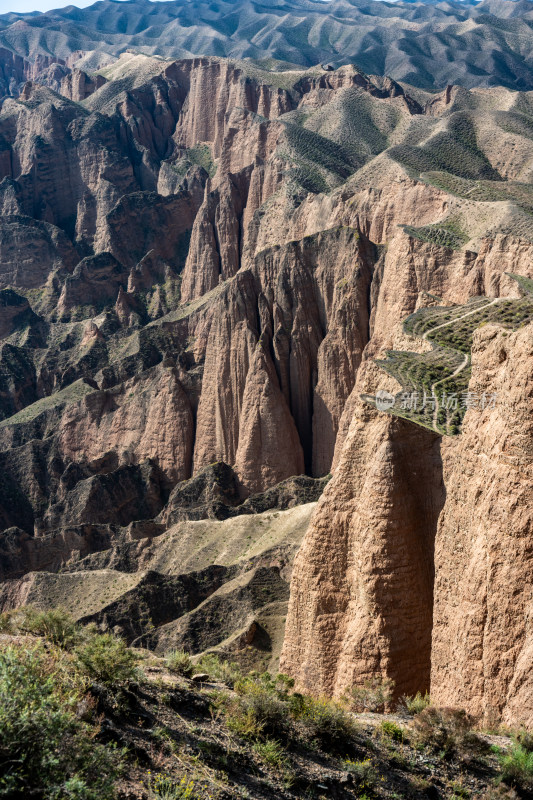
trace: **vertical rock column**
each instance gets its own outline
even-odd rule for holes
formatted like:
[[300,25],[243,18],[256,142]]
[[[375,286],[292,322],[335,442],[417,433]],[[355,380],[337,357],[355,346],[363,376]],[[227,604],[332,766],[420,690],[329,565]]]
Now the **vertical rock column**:
[[436,539],[435,562],[436,569],[431,687],[432,698],[436,704],[460,706],[487,720],[498,714],[507,723],[533,725],[533,324],[512,333],[492,324],[475,331],[472,355],[472,376],[469,388],[474,398],[481,399],[485,393],[489,404],[483,409],[473,408],[466,413],[460,438],[449,443],[444,452],[447,499],[439,523]]
[[[439,437],[410,423],[380,413],[359,401],[335,474],[320,501],[295,562],[281,669],[295,678],[298,687],[307,692],[340,695],[348,688],[377,673],[394,681],[397,695],[429,689],[431,642],[434,534],[444,499]],[[362,374],[354,391],[360,393],[364,378]],[[377,369],[371,363],[360,371]]]

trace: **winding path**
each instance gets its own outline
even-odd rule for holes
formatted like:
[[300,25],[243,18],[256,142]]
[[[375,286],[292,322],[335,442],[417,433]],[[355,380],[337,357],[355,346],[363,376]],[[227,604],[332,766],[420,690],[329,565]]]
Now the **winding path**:
[[[437,423],[439,408],[439,404],[437,395],[435,389],[438,385],[460,374],[468,365],[470,361],[470,355],[466,353],[463,361],[455,371],[450,375],[437,381],[431,385],[431,396],[435,398],[435,406],[432,423],[433,428],[437,433],[442,434],[438,428]],[[465,318],[485,310],[491,306],[509,298],[496,298],[490,302],[451,320],[426,331],[421,338],[426,341],[429,334],[455,323]]]

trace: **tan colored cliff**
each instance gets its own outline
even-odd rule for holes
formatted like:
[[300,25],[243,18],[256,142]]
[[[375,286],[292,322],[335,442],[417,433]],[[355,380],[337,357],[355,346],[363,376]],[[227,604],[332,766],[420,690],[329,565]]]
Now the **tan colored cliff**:
[[374,393],[377,387],[394,390],[393,384],[368,361],[361,367],[350,404],[351,422],[333,477],[319,503],[295,562],[281,668],[293,676],[301,689],[338,695],[374,674],[394,680],[397,695],[429,690],[435,703],[462,707],[487,721],[499,717],[508,723],[532,725],[531,653],[533,649],[531,619],[533,566],[531,535],[533,505],[533,383],[533,325],[512,333],[490,324],[476,331],[472,356],[474,372],[468,389],[478,396],[497,394],[495,407],[467,412],[461,436],[444,440],[412,424],[377,412],[358,398],[362,391]]
[[444,444],[443,455],[446,502],[439,520],[435,543],[434,623],[432,641],[431,695],[436,704],[464,707],[488,721],[501,715],[505,723],[533,725],[533,328],[531,324],[511,334],[494,325],[488,325],[475,332],[472,356],[473,371],[469,389],[481,398],[485,392],[489,400],[496,394],[494,407],[467,410],[460,439]]
[[[281,669],[296,678],[297,687],[308,692],[341,695],[349,688],[376,674],[394,680],[398,695],[429,689],[430,665],[433,567],[433,541],[437,519],[445,497],[441,473],[439,437],[412,424],[380,413],[359,399],[338,466],[317,507],[294,566]],[[379,374],[378,368],[369,361],[360,369],[354,395],[377,385],[392,388],[395,383]]]
[[173,367],[158,367],[126,382],[117,390],[93,393],[88,398],[67,408],[60,419],[58,443],[60,451],[67,461],[95,463],[114,457],[115,467],[121,464],[138,464],[149,458],[156,462],[170,482],[175,482],[190,477],[193,439],[192,413],[190,403]]

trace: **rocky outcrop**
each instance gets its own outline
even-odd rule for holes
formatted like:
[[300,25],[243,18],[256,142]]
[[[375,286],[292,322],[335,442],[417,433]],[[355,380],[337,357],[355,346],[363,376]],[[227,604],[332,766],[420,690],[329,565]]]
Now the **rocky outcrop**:
[[[261,385],[269,374],[270,393],[280,391],[293,418],[303,452],[306,470],[316,477],[329,472],[338,424],[344,403],[354,385],[356,372],[368,334],[367,295],[371,279],[373,251],[371,246],[351,228],[339,228],[258,254],[251,270],[241,272],[221,292],[215,303],[205,348],[204,380],[198,411],[194,460],[196,468],[215,460],[235,465],[239,449],[239,471],[244,475],[255,470],[254,459],[246,456],[247,448],[256,446],[256,430],[251,420],[261,396]],[[257,424],[271,427],[270,442],[276,430],[290,431],[290,420],[282,425],[279,418],[283,407],[266,393],[262,419]],[[263,366],[253,362],[259,340],[265,346]],[[286,466],[293,471],[299,461],[297,456],[290,456]],[[268,364],[272,358],[275,375]],[[246,411],[244,407],[245,389],[247,393]],[[279,479],[289,477],[286,471]]]
[[62,95],[75,102],[82,102],[104,85],[107,81],[103,75],[97,74],[93,76],[88,74],[82,70],[76,69],[71,69],[62,79],[58,91]]
[[61,267],[68,271],[72,270],[79,259],[75,249],[62,230],[46,222],[39,222],[28,217],[7,215],[2,218],[1,226],[2,230],[0,241],[0,280],[2,288],[7,287],[26,289],[38,289],[45,285],[51,273]]
[[531,657],[533,649],[532,609],[533,562],[532,539],[533,507],[533,425],[531,411],[533,400],[533,326],[529,325],[513,333],[489,325],[476,331],[472,355],[472,377],[468,389],[477,397],[498,395],[493,408],[473,408],[466,413],[461,437],[443,449],[446,502],[439,520],[435,543],[434,624],[432,642],[431,694],[436,703],[464,707],[487,721],[500,717],[508,724],[519,722],[533,726]]
[[78,404],[68,405],[59,422],[58,447],[65,461],[95,463],[112,460],[117,464],[136,464],[152,458],[171,484],[190,476],[193,439],[192,413],[190,403],[179,380],[176,370],[171,367],[158,367],[148,371],[140,378],[132,379],[119,388],[90,394]]
[[[348,688],[377,674],[394,681],[397,695],[429,690],[430,677],[434,529],[445,498],[439,437],[409,423],[380,414],[359,400],[338,466],[319,503],[295,562],[281,668],[296,678],[297,686],[306,691],[342,695]],[[358,394],[363,388],[363,377],[360,373],[357,386]]]
[[[532,325],[511,333],[490,324],[475,333],[469,391],[477,398],[497,396],[499,401],[467,412],[462,435],[456,439],[440,438],[405,421],[378,412],[359,399],[351,404],[352,419],[333,477],[318,506],[295,563],[281,668],[293,675],[302,690],[337,694],[375,674],[394,680],[397,695],[429,690],[436,704],[461,706],[478,717],[532,725],[530,675],[526,664],[531,652],[531,481]],[[360,372],[354,394],[394,386],[372,374],[376,368],[367,362]]]
[[[216,521],[220,537],[244,527],[243,519],[316,500],[333,470],[296,564],[283,663],[302,687],[336,694],[376,673],[395,681],[398,695],[434,687],[451,704],[459,679],[448,664],[444,641],[453,646],[458,666],[494,610],[482,597],[480,553],[491,553],[495,585],[503,585],[500,523],[485,487],[517,487],[516,503],[525,492],[515,472],[499,463],[520,425],[514,417],[489,419],[500,431],[492,443],[466,424],[461,440],[450,443],[429,430],[380,414],[360,399],[384,386],[399,390],[391,378],[380,379],[372,360],[415,347],[401,325],[406,316],[427,305],[463,303],[481,294],[493,299],[529,290],[507,273],[533,278],[533,233],[529,193],[528,98],[520,93],[453,90],[426,106],[389,78],[367,77],[356,68],[266,71],[253,64],[206,57],[171,62],[128,52],[105,70],[107,82],[89,75],[99,58],[47,64],[17,96],[4,99],[0,112],[0,491],[0,566],[10,580],[32,570],[153,572],[112,610],[96,609],[99,624],[124,625],[146,589],[152,600],[168,589],[169,626],[161,640],[177,646],[222,648],[225,654],[255,640],[258,652],[271,635],[280,644],[294,545],[261,549],[261,558],[248,560],[246,541],[239,540],[240,567],[219,580],[205,573],[211,592],[178,609],[181,583],[168,584],[160,575],[207,569],[190,543],[198,535],[204,557],[224,558],[200,523]],[[496,709],[510,719],[528,686],[523,667],[529,654],[525,622],[508,624],[516,638],[515,654],[501,665],[488,633],[477,660],[489,674],[479,689],[479,671],[463,681],[465,704],[486,712],[496,694],[510,694]],[[473,537],[478,550],[468,558],[477,599],[468,643],[453,628],[448,586],[460,578],[454,547],[467,552]],[[478,456],[489,461],[479,497],[459,481]],[[462,492],[480,519],[488,518],[485,541],[472,520],[458,533]],[[512,504],[503,515],[522,531],[527,524]],[[478,384],[493,368],[476,349]],[[528,563],[524,547],[508,544],[516,562]],[[504,156],[497,153],[498,131],[505,133]],[[213,620],[232,618],[215,636]],[[272,588],[272,609],[258,602]],[[194,554],[177,562],[185,542]],[[525,387],[526,366],[514,376]],[[203,620],[210,620],[205,638],[199,632]],[[514,305],[503,322],[512,325]]]
[[[247,376],[243,395],[239,434],[239,443],[235,456],[235,469],[241,484],[247,493],[261,490],[281,480],[304,472],[304,457],[295,424],[280,388],[274,366],[266,348],[268,343],[260,341],[255,349]],[[279,447],[279,441],[283,441],[285,445],[282,451]]]

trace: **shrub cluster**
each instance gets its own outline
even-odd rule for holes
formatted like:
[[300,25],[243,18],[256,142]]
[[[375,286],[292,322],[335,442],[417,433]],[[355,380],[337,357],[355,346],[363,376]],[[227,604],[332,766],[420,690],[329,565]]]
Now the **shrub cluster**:
[[483,750],[485,746],[483,742],[473,731],[474,719],[462,709],[448,708],[437,708],[433,706],[428,706],[413,718],[413,726],[415,738],[420,744],[429,747],[438,752],[445,758],[450,758],[458,754],[467,754],[477,750]]
[[114,797],[114,781],[118,773],[119,761],[118,754],[94,741],[94,726],[81,719],[80,708],[90,708],[90,703],[85,703],[86,693],[83,678],[73,669],[72,659],[57,648],[38,643],[25,647],[6,647],[0,653],[0,798],[23,798],[31,796],[48,800],[71,798],[78,800],[107,800]]
[[278,739],[307,741],[332,752],[346,752],[358,731],[354,717],[347,709],[345,704],[324,698],[314,698],[292,691],[294,681],[282,673],[272,677],[269,673],[257,674],[251,673],[235,682],[235,696],[222,698],[221,704],[228,728],[241,737],[256,741],[273,741]]
[[184,651],[179,649],[175,649],[168,652],[165,657],[166,666],[169,671],[185,677],[189,677],[193,674],[194,668],[190,655]]
[[363,685],[356,685],[350,690],[349,697],[350,704],[355,711],[360,712],[383,712],[389,708],[392,700],[394,688],[394,682],[390,679],[376,675],[364,681]]
[[502,781],[511,786],[527,792],[533,792],[533,733],[524,730],[514,736],[513,743],[509,751],[500,754],[500,764]]
[[429,693],[422,694],[421,692],[417,692],[415,696],[403,696],[400,700],[400,709],[409,715],[413,716],[420,713],[431,704]]

